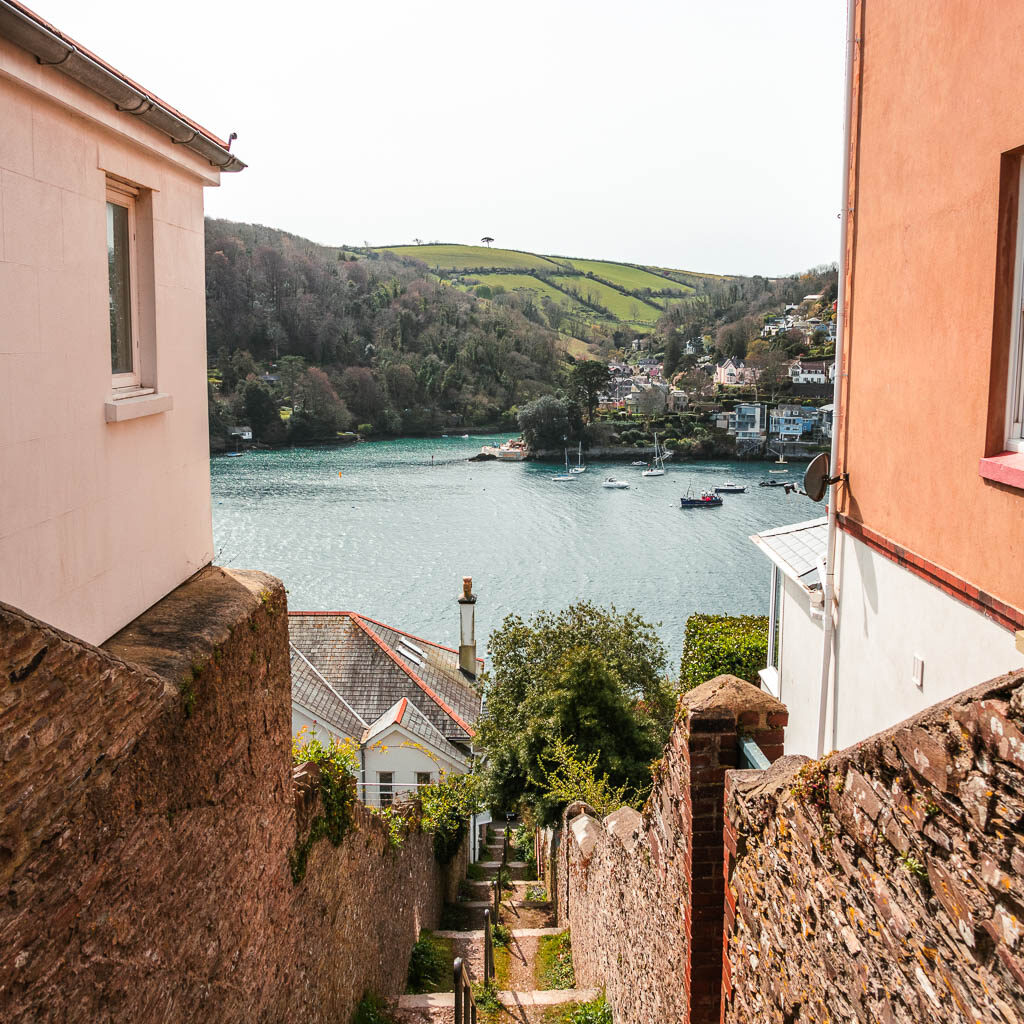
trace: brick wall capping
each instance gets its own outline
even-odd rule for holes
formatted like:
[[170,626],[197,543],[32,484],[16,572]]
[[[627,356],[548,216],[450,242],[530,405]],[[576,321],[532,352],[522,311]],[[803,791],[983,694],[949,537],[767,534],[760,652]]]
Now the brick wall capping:
[[732,675],[724,674],[707,681],[682,696],[682,702],[693,716],[709,717],[718,712],[727,712],[737,717],[746,710],[764,714],[786,712],[786,706],[770,694],[746,681]]

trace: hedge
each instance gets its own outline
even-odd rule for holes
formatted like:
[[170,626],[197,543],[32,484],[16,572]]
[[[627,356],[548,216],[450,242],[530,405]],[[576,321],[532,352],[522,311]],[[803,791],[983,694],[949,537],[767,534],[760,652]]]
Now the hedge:
[[768,616],[734,616],[695,614],[689,617],[686,624],[680,678],[681,690],[685,692],[718,675],[730,674],[746,680],[755,685],[761,685],[757,672],[767,664]]

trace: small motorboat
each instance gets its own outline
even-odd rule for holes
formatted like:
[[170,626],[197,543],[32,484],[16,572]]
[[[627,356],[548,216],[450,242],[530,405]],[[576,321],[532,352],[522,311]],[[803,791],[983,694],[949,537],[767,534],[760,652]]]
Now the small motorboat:
[[740,485],[732,481],[728,481],[723,484],[715,487],[714,490],[717,493],[745,493],[746,489],[746,485]]
[[785,474],[790,471],[787,469],[780,470],[769,470],[769,474]]
[[563,482],[574,481],[578,478],[574,475],[561,473],[552,475],[550,479],[555,482]]
[[636,467],[647,467],[647,462],[643,460],[632,461],[631,466]]
[[231,452],[225,453],[225,457],[235,458],[244,456],[247,453],[240,451]]
[[786,483],[780,480],[767,480],[759,482],[759,487],[768,487],[770,488],[785,487]]
[[607,477],[602,483],[602,487],[610,489],[629,489],[629,483],[624,481],[617,480],[612,477]]
[[699,498],[693,497],[688,495],[680,498],[681,508],[702,508],[717,507],[723,505],[723,499],[717,494],[712,491],[704,490]]

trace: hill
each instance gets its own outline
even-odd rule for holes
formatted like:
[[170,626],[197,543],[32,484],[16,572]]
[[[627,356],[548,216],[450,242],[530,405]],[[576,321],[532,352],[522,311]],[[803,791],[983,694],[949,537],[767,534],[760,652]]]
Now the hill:
[[375,435],[419,434],[456,426],[514,426],[509,409],[560,387],[566,366],[565,351],[585,351],[542,318],[534,301],[512,292],[489,301],[393,254],[326,247],[269,227],[208,219],[205,225],[211,444],[223,445],[230,424],[251,424],[257,439],[270,444],[331,439],[352,426]]
[[562,317],[569,333],[577,337],[589,336],[595,328],[628,328],[637,334],[652,330],[671,301],[684,299],[704,290],[709,284],[731,279],[715,275],[618,262],[540,254],[482,246],[447,244],[421,244],[379,247],[370,251],[395,257],[410,265],[421,265],[440,278],[484,298],[511,291],[529,294],[549,312],[551,304],[563,307]]

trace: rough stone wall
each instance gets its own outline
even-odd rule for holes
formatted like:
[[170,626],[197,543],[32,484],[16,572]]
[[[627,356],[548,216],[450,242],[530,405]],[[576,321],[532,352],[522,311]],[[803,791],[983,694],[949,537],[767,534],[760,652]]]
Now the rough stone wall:
[[[346,1021],[365,989],[391,993],[402,988],[409,951],[419,928],[436,925],[443,899],[466,856],[463,850],[449,870],[436,865],[429,836],[416,832],[394,851],[380,822],[357,806],[354,830],[337,849],[324,839],[312,849],[304,882],[294,886],[287,857],[297,838],[297,812],[290,757],[290,687],[285,594],[279,581],[259,573],[230,572],[210,567],[183,585],[98,649],[0,604],[0,856],[0,1019],[7,1021]],[[299,791],[299,813],[310,813],[309,796]]]
[[605,987],[618,1024],[649,1024],[653,1021],[681,1021],[687,1019],[689,1000],[688,970],[689,946],[688,900],[690,880],[690,827],[689,773],[685,724],[678,721],[656,773],[655,787],[641,814],[625,807],[600,821],[586,805],[570,805],[565,816],[557,876],[559,921],[571,929],[577,985]]
[[816,763],[787,757],[765,772],[730,772],[726,832],[730,849],[723,1020],[737,1022],[857,1021],[906,1022],[1017,1022],[1024,1017],[1024,674],[1018,672],[972,689],[856,746]]

